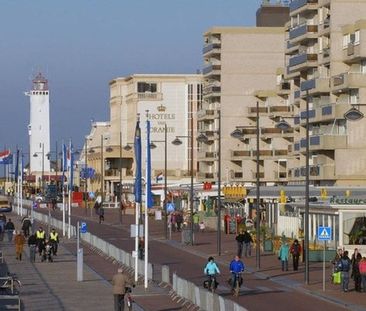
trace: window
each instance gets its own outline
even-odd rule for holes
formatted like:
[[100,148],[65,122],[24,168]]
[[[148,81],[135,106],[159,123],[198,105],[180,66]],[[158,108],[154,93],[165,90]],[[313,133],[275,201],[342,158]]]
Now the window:
[[156,83],[138,82],[137,85],[138,93],[146,93],[144,92],[156,93],[157,91],[157,85]]
[[360,71],[362,74],[366,74],[366,60],[362,60],[360,66]]
[[360,30],[356,30],[354,34],[354,43],[355,45],[359,45],[360,43]]
[[349,37],[350,35],[348,34],[346,35],[344,35],[343,38],[343,49],[346,49],[348,46],[349,41]]

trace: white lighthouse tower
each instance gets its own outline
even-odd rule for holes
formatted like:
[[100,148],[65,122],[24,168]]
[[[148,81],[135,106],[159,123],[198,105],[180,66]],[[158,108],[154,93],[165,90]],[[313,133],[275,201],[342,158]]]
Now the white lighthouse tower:
[[50,174],[50,162],[47,155],[50,153],[50,137],[49,106],[49,95],[48,82],[40,72],[32,81],[33,85],[32,90],[26,93],[30,98],[30,123],[28,127],[29,133],[30,163],[30,174],[35,175],[37,183],[41,178],[42,175],[43,177]]

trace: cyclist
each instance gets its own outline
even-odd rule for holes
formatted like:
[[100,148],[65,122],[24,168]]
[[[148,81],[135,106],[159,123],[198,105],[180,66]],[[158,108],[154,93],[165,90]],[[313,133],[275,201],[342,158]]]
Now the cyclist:
[[245,267],[244,263],[240,260],[239,256],[235,256],[235,258],[231,261],[230,266],[230,271],[232,275],[231,280],[231,286],[233,291],[235,290],[236,286],[236,282],[239,281],[239,286],[241,285],[240,278],[240,274],[244,271]]
[[[209,277],[208,283],[209,289],[215,289],[216,287],[216,274],[220,274],[220,271],[212,256],[211,255],[208,259],[208,261],[204,269],[204,273]],[[213,283],[213,287],[212,285]]]

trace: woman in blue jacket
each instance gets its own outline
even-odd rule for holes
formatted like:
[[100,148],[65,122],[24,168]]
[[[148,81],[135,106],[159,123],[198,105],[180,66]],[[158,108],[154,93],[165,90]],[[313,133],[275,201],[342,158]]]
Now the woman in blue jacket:
[[281,246],[279,251],[279,255],[278,257],[281,261],[281,265],[282,271],[288,271],[288,267],[289,249],[289,245],[285,241]]
[[212,288],[211,285],[212,282],[214,282],[214,288],[216,288],[216,274],[220,274],[220,271],[212,256],[211,255],[208,259],[208,263],[206,265],[204,269],[204,273],[209,276],[209,283],[208,285],[209,289]]

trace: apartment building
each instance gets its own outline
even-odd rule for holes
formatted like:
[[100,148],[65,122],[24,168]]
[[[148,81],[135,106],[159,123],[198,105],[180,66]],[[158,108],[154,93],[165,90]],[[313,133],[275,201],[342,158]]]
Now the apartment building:
[[[366,181],[366,143],[364,138],[366,131],[366,120],[352,121],[347,120],[344,115],[352,106],[364,112],[364,107],[358,105],[365,102],[366,90],[366,51],[363,47],[366,43],[365,21],[361,20],[366,14],[366,1],[332,0],[293,0],[290,4],[290,20],[287,26],[286,37],[286,70],[284,78],[294,86],[289,98],[293,106],[294,113],[297,117],[294,121],[294,142],[291,148],[292,159],[288,172],[290,183],[302,183],[306,174],[305,167],[306,128],[305,123],[307,112],[309,120],[310,176],[311,183],[318,185],[364,185]],[[309,106],[309,112],[306,111],[306,102]]]
[[[179,181],[183,183],[189,181],[191,174],[190,166],[191,160],[191,135],[193,135],[193,158],[194,176],[197,171],[197,147],[196,143],[197,127],[197,110],[202,100],[202,76],[198,74],[135,74],[130,76],[113,79],[109,84],[110,90],[110,120],[108,124],[108,129],[103,138],[98,134],[88,136],[96,136],[98,148],[94,148],[93,157],[103,162],[105,166],[102,170],[105,193],[112,194],[118,192],[121,177],[123,184],[133,184],[134,172],[134,138],[137,119],[139,117],[142,136],[142,168],[145,169],[146,131],[146,123],[147,117],[151,122],[151,140],[157,148],[151,149],[152,165],[152,176],[154,180],[162,183],[165,175],[165,161],[167,161],[167,172],[169,182]],[[183,144],[176,146],[171,143],[178,135]],[[101,164],[95,164],[97,175],[101,173]],[[165,158],[165,141],[167,144],[167,158]],[[165,128],[167,132],[167,139],[165,140]],[[103,148],[100,147],[103,141]]]
[[[276,93],[276,69],[284,67],[284,27],[213,27],[204,34],[204,42],[203,55],[204,61],[203,76],[204,80],[203,99],[198,112],[198,135],[204,134],[208,140],[199,143],[198,155],[199,181],[217,181],[219,146],[219,122],[221,121],[220,135],[221,139],[221,178],[224,183],[234,182],[239,183],[253,183],[256,179],[256,104],[259,103],[260,116],[259,120],[261,131],[260,148],[262,157],[260,161],[260,176],[265,183],[273,183],[278,181],[280,165],[278,160],[285,159],[289,141],[283,137],[274,137],[278,134],[273,117],[283,109],[289,110],[289,102]],[[240,140],[235,138],[231,135],[235,130],[239,130],[242,136]],[[282,169],[286,171],[287,167]]]

